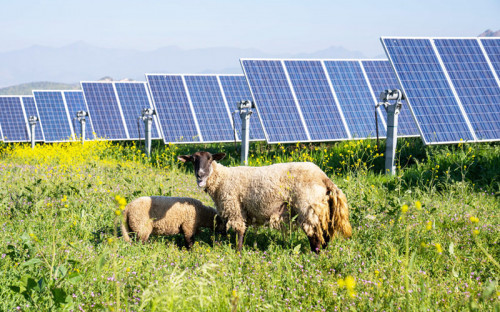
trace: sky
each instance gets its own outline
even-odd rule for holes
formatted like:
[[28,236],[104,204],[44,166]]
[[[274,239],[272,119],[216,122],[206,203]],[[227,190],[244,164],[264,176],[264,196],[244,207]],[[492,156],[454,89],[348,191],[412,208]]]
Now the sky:
[[22,49],[35,45],[58,47],[81,41],[98,47],[128,49],[147,51],[167,46],[178,46],[185,49],[215,47],[253,48],[272,53],[289,53],[312,52],[335,46],[341,46],[349,50],[359,51],[370,58],[384,53],[379,40],[380,36],[476,36],[487,29],[500,30],[500,0],[381,0],[377,1],[359,0],[216,0],[84,0],[0,0],[2,15],[0,19],[0,52]]

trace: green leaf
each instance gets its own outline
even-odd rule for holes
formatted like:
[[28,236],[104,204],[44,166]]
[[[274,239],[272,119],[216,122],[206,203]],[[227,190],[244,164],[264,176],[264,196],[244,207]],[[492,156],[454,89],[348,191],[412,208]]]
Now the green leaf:
[[45,278],[42,277],[38,282],[37,285],[38,283],[38,290],[39,292],[43,292],[45,289],[47,285],[47,283],[45,279]]
[[81,280],[83,276],[82,275],[82,274],[75,272],[73,273],[72,273],[68,275],[68,279],[67,280],[71,283],[76,283]]
[[59,288],[52,288],[51,291],[52,294],[55,302],[58,305],[65,303],[67,295],[65,291],[63,289]]
[[449,246],[449,253],[452,255],[454,255],[454,244],[452,241]]
[[17,293],[20,293],[21,292],[21,288],[18,286],[9,286],[9,288],[13,291]]
[[57,277],[64,278],[66,276],[67,272],[67,270],[65,266],[63,265],[61,265],[56,268],[56,272],[55,276]]
[[27,279],[26,288],[28,291],[34,289],[36,289],[38,287],[38,283],[32,278],[30,277]]
[[298,245],[294,247],[293,252],[295,253],[299,253],[299,252],[301,248],[301,244],[298,244]]
[[107,260],[106,257],[107,256],[104,252],[99,258],[98,260],[97,267],[97,272],[100,272],[102,268],[105,264]]
[[32,258],[34,259],[31,259],[23,263],[20,267],[30,266],[30,267],[40,263],[43,263],[43,261],[37,258]]

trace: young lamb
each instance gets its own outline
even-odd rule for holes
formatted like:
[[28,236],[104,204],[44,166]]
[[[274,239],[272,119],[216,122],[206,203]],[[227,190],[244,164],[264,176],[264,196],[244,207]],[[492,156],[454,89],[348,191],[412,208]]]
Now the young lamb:
[[146,242],[151,234],[162,235],[172,235],[182,232],[184,235],[186,246],[189,250],[195,242],[193,238],[199,228],[204,227],[214,229],[218,232],[224,233],[226,225],[218,215],[216,210],[210,207],[204,205],[198,200],[190,198],[174,197],[150,196],[152,197],[141,197],[134,200],[127,205],[124,211],[124,220],[121,225],[122,234],[125,241],[130,242],[129,232],[135,232],[137,236],[143,243]]
[[297,221],[308,237],[312,251],[318,252],[321,247],[325,248],[336,232],[350,238],[352,229],[348,219],[349,215],[346,196],[327,176],[319,167],[312,163],[284,163],[261,167],[226,167],[216,162],[226,157],[224,153],[212,154],[208,152],[197,152],[192,155],[178,156],[179,161],[193,163],[198,186],[204,189],[211,196],[221,217],[227,220],[227,228],[231,227],[238,233],[238,250],[241,251],[244,234],[248,225],[253,224],[259,225],[267,223],[276,228],[291,217],[297,215]]

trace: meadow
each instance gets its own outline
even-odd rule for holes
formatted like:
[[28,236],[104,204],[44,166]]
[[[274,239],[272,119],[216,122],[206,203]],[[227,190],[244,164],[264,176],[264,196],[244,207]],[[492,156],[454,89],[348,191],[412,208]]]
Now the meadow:
[[111,143],[105,142],[68,143],[37,145],[33,151],[27,144],[0,144],[0,311],[350,311],[500,311],[500,244],[500,143],[464,144],[424,147],[419,139],[399,139],[397,175],[391,177],[383,174],[383,147],[378,150],[375,139],[322,144],[267,145],[263,143],[252,143],[249,163],[253,166],[292,161],[311,161],[320,166],[347,195],[353,232],[352,239],[335,238],[319,255],[310,252],[306,235],[292,224],[285,224],[282,230],[273,230],[265,227],[249,228],[241,255],[235,251],[235,234],[231,230],[225,237],[206,230],[199,234],[191,252],[183,248],[183,236],[153,237],[148,244],[123,242],[118,229],[124,205],[138,196],[158,195],[195,197],[209,205],[214,205],[207,195],[196,187],[192,166],[184,166],[176,156],[200,150],[227,152],[222,164],[229,166],[239,165],[239,154],[233,144],[191,145],[165,145],[155,142],[150,160],[141,151],[142,145],[132,142]]

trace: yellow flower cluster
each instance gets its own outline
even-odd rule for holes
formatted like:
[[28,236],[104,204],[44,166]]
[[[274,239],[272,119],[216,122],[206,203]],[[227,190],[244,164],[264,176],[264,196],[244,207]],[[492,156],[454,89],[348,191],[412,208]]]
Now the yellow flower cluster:
[[354,291],[356,284],[355,278],[349,275],[344,279],[338,279],[337,282],[339,288],[346,288],[349,296],[352,298],[356,296],[356,292]]
[[121,195],[116,195],[114,198],[115,201],[118,205],[119,207],[120,208],[115,210],[115,214],[116,216],[120,216],[122,212],[125,208],[127,204],[127,203],[126,199],[120,196]]

